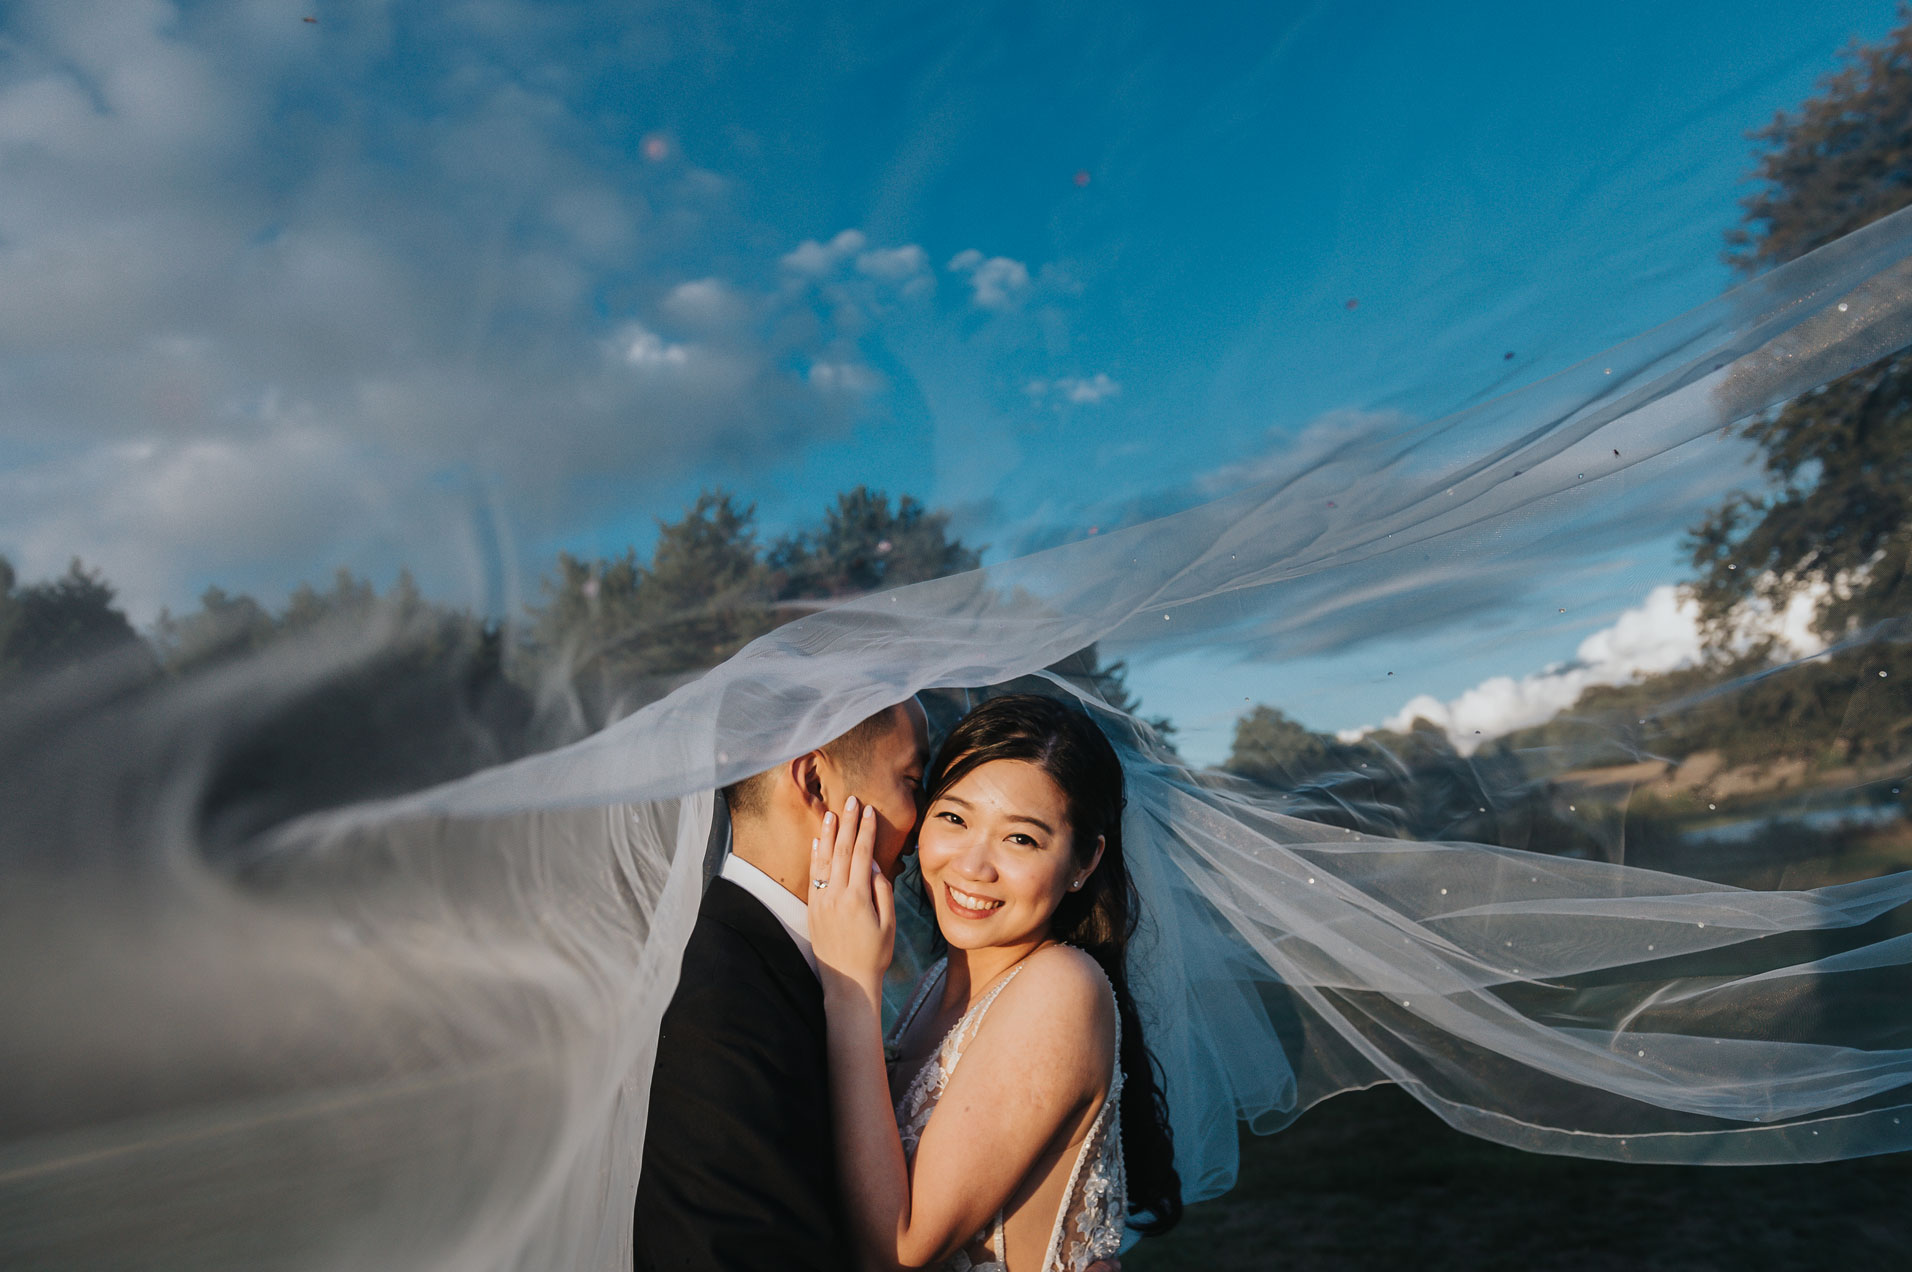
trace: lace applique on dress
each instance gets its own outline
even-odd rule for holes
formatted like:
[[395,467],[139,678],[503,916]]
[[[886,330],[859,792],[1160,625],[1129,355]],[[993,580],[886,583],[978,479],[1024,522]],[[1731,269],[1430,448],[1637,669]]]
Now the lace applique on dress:
[[[1111,1086],[1078,1152],[1053,1228],[1040,1272],[1082,1272],[1099,1259],[1113,1257],[1120,1245],[1126,1216],[1126,1176],[1119,1131],[1119,1099],[1122,1087],[1120,1021],[1117,1013]],[[906,1158],[912,1163],[923,1132],[966,1046],[975,1036],[988,1009],[1021,968],[1020,962],[1002,977],[949,1031],[916,1075],[894,1108]],[[991,1224],[945,1264],[946,1272],[1006,1272],[1003,1229],[1006,1215],[999,1210]],[[946,959],[929,969],[890,1035],[892,1044],[902,1036],[946,971]]]

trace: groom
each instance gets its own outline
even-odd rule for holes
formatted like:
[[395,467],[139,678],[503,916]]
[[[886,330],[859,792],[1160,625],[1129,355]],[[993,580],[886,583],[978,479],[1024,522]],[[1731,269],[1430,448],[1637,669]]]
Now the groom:
[[840,811],[851,794],[877,811],[876,862],[892,878],[917,824],[928,756],[926,720],[914,699],[878,713],[835,741],[724,790],[732,825],[732,852],[708,887],[683,959],[678,988],[662,1019],[634,1215],[635,1269],[728,1272],[780,1269],[840,1272],[853,1266],[838,1190],[822,995],[807,934],[810,846],[827,811]]

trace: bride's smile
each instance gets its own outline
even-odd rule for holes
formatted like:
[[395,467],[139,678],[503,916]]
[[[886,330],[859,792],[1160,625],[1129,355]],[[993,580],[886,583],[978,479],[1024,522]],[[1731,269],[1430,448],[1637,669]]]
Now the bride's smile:
[[1094,859],[1079,863],[1074,852],[1066,798],[1053,779],[1034,763],[1004,759],[981,764],[940,795],[930,807],[919,838],[919,866],[948,941],[958,948],[1011,945],[1041,939],[1058,902],[1093,869]]
[[1001,900],[987,898],[960,891],[946,883],[945,888],[952,909],[964,917],[985,917],[1003,904]]

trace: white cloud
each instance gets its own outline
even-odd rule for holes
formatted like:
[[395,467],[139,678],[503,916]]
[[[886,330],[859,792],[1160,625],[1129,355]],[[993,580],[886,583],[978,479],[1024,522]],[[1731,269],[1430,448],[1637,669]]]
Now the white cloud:
[[808,381],[822,391],[840,391],[860,394],[872,392],[883,386],[883,379],[871,368],[856,363],[819,361],[811,365],[808,374]]
[[786,270],[797,274],[818,277],[831,273],[845,260],[862,252],[867,243],[866,236],[858,230],[847,229],[840,232],[826,244],[813,240],[806,240],[782,258],[781,263]]
[[655,333],[639,324],[628,325],[619,340],[624,361],[632,366],[647,367],[683,366],[689,359],[687,347],[682,344],[666,342]]
[[[590,82],[588,18],[498,6],[419,12],[413,36],[436,51],[405,84],[370,95],[362,87],[390,57],[389,29],[374,19],[312,27],[273,5],[49,2],[8,7],[0,69],[0,376],[8,452],[0,472],[0,547],[29,579],[60,570],[74,553],[104,567],[142,622],[160,603],[183,604],[210,578],[263,591],[346,564],[370,573],[405,560],[429,577],[447,546],[435,513],[448,488],[474,473],[515,533],[537,540],[591,523],[609,499],[643,498],[703,464],[749,464],[764,448],[840,428],[880,378],[839,348],[854,341],[813,314],[836,312],[808,294],[747,290],[698,269],[736,241],[732,186],[674,153],[669,164],[606,161],[615,139],[564,94]],[[911,249],[870,252],[864,234],[852,229],[791,254],[794,265],[821,256],[834,271],[869,254],[871,270],[842,285],[891,288]],[[658,276],[690,277],[655,306],[603,306]],[[524,76],[526,59],[570,67],[575,76]],[[576,474],[591,473],[609,494],[579,495]],[[838,370],[810,380],[800,369],[822,360]]]
[[[53,576],[75,555],[104,573],[134,621],[148,622],[162,606],[182,604],[190,576],[207,577],[209,572],[250,585],[283,585],[291,580],[257,578],[256,567],[262,559],[317,557],[338,563],[391,527],[395,513],[413,521],[427,514],[415,493],[399,497],[409,478],[368,457],[336,431],[312,421],[281,420],[250,440],[140,440],[99,447],[64,462],[0,473],[0,536],[10,539],[22,578]],[[190,558],[198,568],[182,577],[181,558]]]
[[743,297],[733,288],[722,280],[712,277],[687,282],[679,285],[668,294],[662,304],[663,311],[673,318],[688,325],[706,329],[715,329],[734,325],[747,315],[749,306]]
[[[867,236],[857,229],[844,229],[826,243],[808,239],[780,259],[781,268],[800,286],[819,285],[827,296],[838,301],[849,299],[862,307],[875,303],[877,293],[867,290],[871,283],[912,298],[933,292],[935,284],[924,249],[914,243],[891,247],[869,247]],[[844,274],[852,266],[855,276],[869,281],[862,292],[853,290]]]
[[1121,384],[1106,374],[1100,372],[1091,377],[1062,377],[1052,381],[1041,379],[1031,380],[1024,387],[1024,392],[1030,397],[1039,401],[1051,399],[1072,405],[1095,405],[1119,395],[1122,390]]
[[1096,404],[1120,394],[1122,386],[1106,374],[1100,372],[1087,379],[1067,377],[1056,381],[1055,388],[1069,403],[1083,405]]
[[951,259],[947,267],[950,272],[967,275],[975,304],[982,308],[1001,309],[1009,307],[1029,287],[1030,277],[1026,264],[1003,256],[985,258],[978,249],[965,249]]
[[[1612,686],[1694,665],[1704,652],[1697,605],[1675,584],[1655,586],[1640,606],[1624,611],[1613,624],[1589,635],[1580,644],[1573,660],[1517,679],[1510,676],[1494,676],[1446,702],[1427,694],[1414,695],[1380,727],[1397,731],[1407,730],[1416,719],[1424,719],[1446,731],[1459,751],[1467,753],[1499,736],[1545,722],[1574,704],[1585,690],[1597,686]],[[1742,614],[1737,626],[1742,644],[1770,634],[1794,657],[1806,656],[1823,649],[1823,643],[1811,630],[1811,620],[1824,590],[1795,592],[1785,610],[1775,614],[1757,605]],[[1355,740],[1371,729],[1343,730],[1343,740]]]
[[900,282],[922,274],[927,270],[927,255],[922,247],[913,244],[900,247],[867,251],[858,256],[856,263],[857,270],[867,276],[893,282]]

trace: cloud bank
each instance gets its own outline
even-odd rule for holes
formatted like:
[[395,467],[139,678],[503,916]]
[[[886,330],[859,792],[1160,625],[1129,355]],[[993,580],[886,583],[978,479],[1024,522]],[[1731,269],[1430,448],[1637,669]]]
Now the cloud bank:
[[[1442,728],[1463,754],[1510,732],[1543,723],[1574,704],[1589,687],[1619,685],[1696,664],[1704,651],[1697,606],[1674,584],[1656,586],[1639,606],[1624,611],[1614,623],[1584,638],[1572,660],[1520,678],[1496,675],[1446,701],[1424,693],[1411,698],[1379,727],[1404,732],[1419,718]],[[1793,595],[1785,611],[1747,615],[1741,626],[1742,640],[1769,634],[1796,658],[1818,652],[1825,645],[1810,627],[1821,595],[1806,589]],[[1354,741],[1373,729],[1361,728],[1341,732],[1344,740]]]
[[[737,190],[669,140],[580,107],[604,59],[671,56],[665,34],[629,17],[626,46],[603,52],[584,34],[591,15],[525,8],[388,13],[382,6],[339,4],[313,24],[279,5],[126,1],[9,6],[0,79],[0,382],[7,386],[0,464],[0,547],[26,579],[57,573],[74,554],[103,569],[139,622],[215,580],[265,593],[342,563],[373,571],[406,560],[454,596],[464,584],[431,559],[475,497],[495,503],[522,536],[558,535],[655,498],[691,473],[739,471],[806,438],[840,435],[882,383],[859,344],[880,316],[934,291],[928,254],[917,244],[873,244],[858,230],[739,260]],[[751,227],[751,242],[775,241],[774,227]]]

